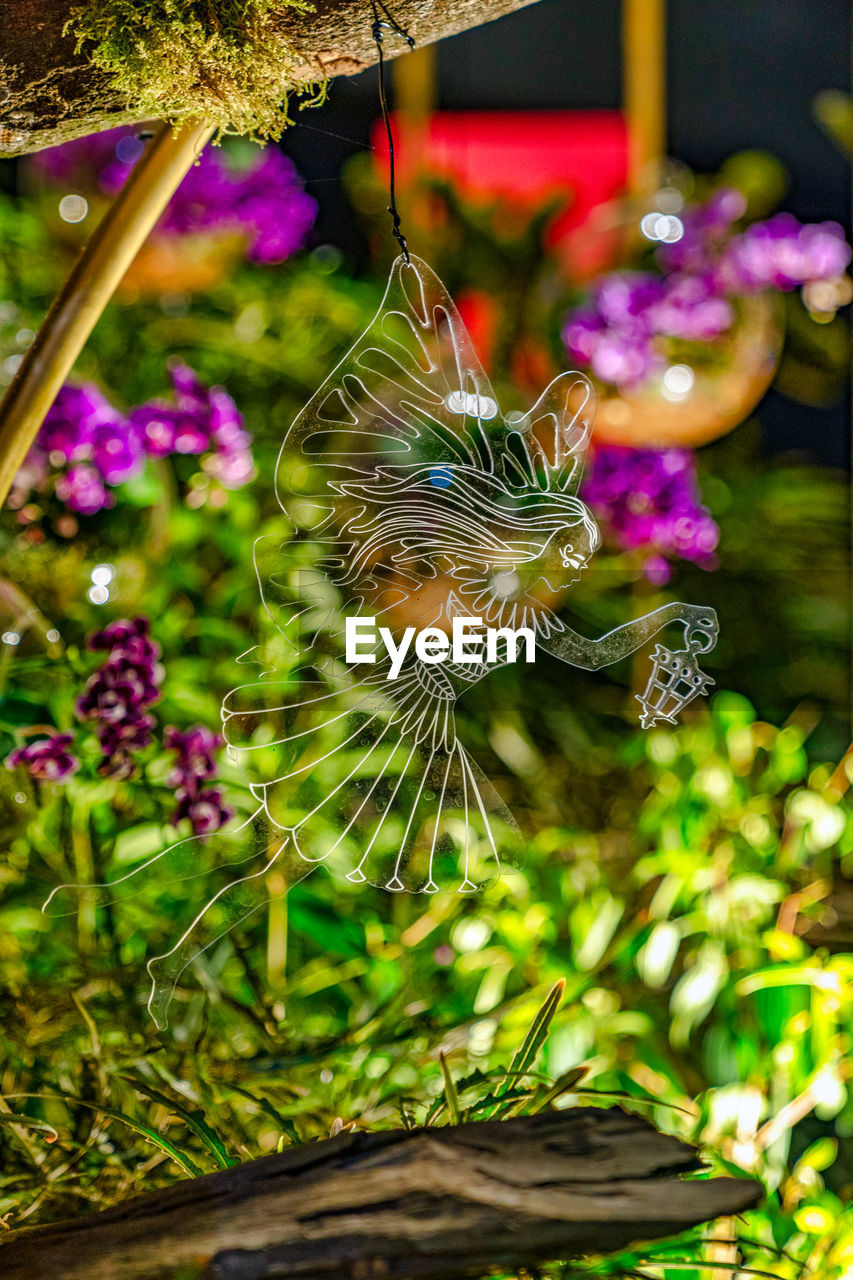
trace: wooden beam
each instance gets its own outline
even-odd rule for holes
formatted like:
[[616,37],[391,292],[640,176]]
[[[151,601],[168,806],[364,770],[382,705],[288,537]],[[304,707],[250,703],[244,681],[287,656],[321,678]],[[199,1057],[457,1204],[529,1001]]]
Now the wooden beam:
[[694,1149],[620,1109],[582,1108],[448,1128],[347,1133],[145,1195],[79,1221],[12,1232],[0,1248],[0,1274],[10,1280],[184,1280],[192,1275],[216,1280],[338,1280],[342,1277],[408,1280],[456,1280],[502,1268],[514,1270],[544,1261],[611,1251],[678,1232],[691,1225],[752,1207],[762,1195],[758,1183],[727,1178],[684,1181],[683,1175],[699,1167]]

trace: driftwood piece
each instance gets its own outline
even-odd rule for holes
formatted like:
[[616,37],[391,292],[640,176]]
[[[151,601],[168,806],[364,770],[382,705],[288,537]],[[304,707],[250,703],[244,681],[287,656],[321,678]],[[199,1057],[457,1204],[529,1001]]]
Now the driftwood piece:
[[681,1175],[700,1167],[692,1148],[625,1111],[589,1108],[547,1112],[528,1117],[428,1130],[348,1133],[148,1194],[79,1221],[14,1232],[0,1249],[0,1274],[7,1280],[168,1280],[202,1275],[207,1280],[368,1280],[369,1276],[404,1280],[451,1280],[593,1252],[605,1252],[678,1232],[691,1224],[740,1212],[756,1203],[762,1191],[756,1182],[726,1178],[684,1181]]
[[[24,154],[120,124],[137,123],[143,117],[133,103],[117,99],[104,75],[91,65],[84,52],[75,52],[75,38],[64,29],[80,0],[3,0],[0,27],[0,155]],[[282,80],[282,93],[305,79],[356,73],[377,61],[371,33],[371,8],[369,0],[315,0],[313,13],[299,14],[283,6],[280,24],[305,62],[289,80]],[[535,1],[531,0],[394,0],[392,15],[423,45],[489,21]],[[406,50],[404,41],[387,39],[385,52],[390,58]]]

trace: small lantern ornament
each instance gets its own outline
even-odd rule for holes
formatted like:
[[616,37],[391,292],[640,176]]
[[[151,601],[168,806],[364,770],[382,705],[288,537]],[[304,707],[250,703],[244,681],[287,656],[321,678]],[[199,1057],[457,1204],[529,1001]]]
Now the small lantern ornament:
[[697,654],[706,651],[707,647],[692,642],[683,650],[674,651],[659,642],[652,653],[652,669],[644,692],[635,696],[641,707],[641,724],[644,729],[650,728],[661,720],[674,724],[679,713],[700,694],[704,694],[715,681],[700,669],[696,660]]

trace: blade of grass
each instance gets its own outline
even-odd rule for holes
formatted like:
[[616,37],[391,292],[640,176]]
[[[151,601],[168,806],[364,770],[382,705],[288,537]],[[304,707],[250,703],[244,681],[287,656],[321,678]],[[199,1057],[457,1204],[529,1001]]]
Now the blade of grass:
[[639,1095],[617,1090],[597,1090],[589,1088],[579,1088],[574,1090],[579,1096],[586,1096],[595,1098],[610,1099],[640,1103],[645,1105],[658,1106],[692,1117],[693,1113],[689,1110],[678,1105],[648,1096]]
[[440,1051],[439,1058],[445,1087],[444,1091],[451,1123],[458,1125],[460,1121],[460,1109],[458,1093],[445,1057],[444,1053]]
[[262,1096],[256,1096],[249,1091],[239,1086],[232,1084],[229,1089],[254,1103],[260,1110],[264,1114],[274,1122],[290,1140],[293,1145],[302,1145],[303,1141],[292,1119],[281,1114],[268,1099]]
[[573,1091],[575,1086],[588,1074],[588,1068],[581,1066],[568,1071],[559,1077],[532,1109],[532,1113],[538,1113],[552,1105],[554,1101],[566,1092]]
[[61,1102],[68,1106],[77,1105],[82,1106],[126,1126],[160,1149],[191,1177],[203,1177],[203,1172],[190,1158],[182,1153],[169,1141],[139,1122],[119,1111],[91,1101],[69,1095],[42,1093],[8,1094],[4,1101],[10,1098],[32,1098],[51,1101]]
[[45,1133],[47,1142],[52,1143],[58,1140],[59,1134],[55,1127],[47,1122],[24,1115],[12,1113],[0,1113],[0,1124],[8,1124]]
[[200,1111],[191,1111],[178,1102],[133,1076],[125,1075],[122,1078],[141,1094],[183,1119],[187,1126],[199,1139],[208,1150],[222,1169],[227,1169],[239,1162],[229,1156],[223,1142],[209,1125]]
[[511,1081],[523,1075],[533,1064],[547,1038],[551,1023],[560,1004],[565,988],[565,979],[560,979],[551,989],[537,1013],[521,1045],[515,1054],[502,1082],[497,1091],[498,1099],[505,1095],[511,1086]]

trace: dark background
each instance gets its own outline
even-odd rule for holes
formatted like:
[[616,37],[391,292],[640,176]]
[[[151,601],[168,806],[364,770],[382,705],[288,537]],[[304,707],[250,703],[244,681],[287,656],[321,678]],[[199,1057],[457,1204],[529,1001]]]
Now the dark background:
[[[814,120],[814,96],[828,88],[848,90],[850,74],[851,16],[847,0],[671,0],[667,12],[669,154],[699,171],[714,171],[733,152],[748,148],[765,148],[783,162],[792,182],[781,206],[805,220],[835,219],[850,228],[850,164]],[[537,4],[498,21],[442,42],[438,47],[437,105],[441,109],[544,109],[613,108],[621,106],[620,0],[541,0]],[[365,148],[377,111],[377,73],[373,70],[334,82],[324,108],[301,113],[283,145],[298,164],[320,206],[319,238],[336,244],[356,263],[364,260],[365,246],[347,205],[338,176],[347,157]],[[771,391],[760,414],[770,450],[805,449],[828,464],[846,466],[850,455],[847,402],[830,409],[810,409]]]

